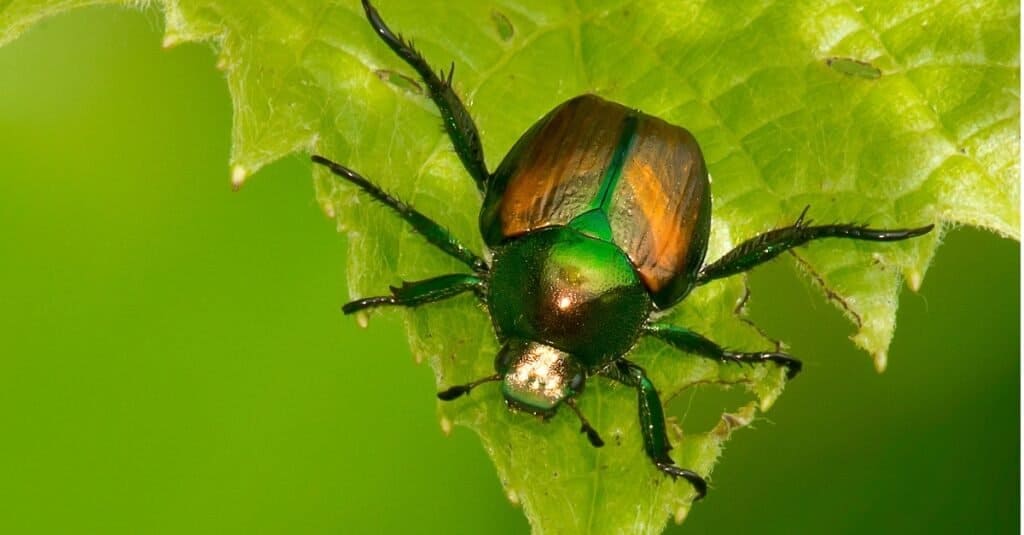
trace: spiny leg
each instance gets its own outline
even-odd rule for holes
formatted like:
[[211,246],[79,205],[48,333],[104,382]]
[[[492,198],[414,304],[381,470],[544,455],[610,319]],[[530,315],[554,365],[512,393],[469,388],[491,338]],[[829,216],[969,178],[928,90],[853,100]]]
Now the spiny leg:
[[319,155],[312,155],[312,161],[328,168],[336,175],[356,185],[375,199],[381,202],[395,211],[429,242],[451,256],[457,259],[477,272],[484,272],[488,269],[486,263],[461,243],[440,225],[407,204],[385,192],[371,182],[354,171],[348,168]]
[[345,304],[342,309],[345,314],[350,314],[364,309],[382,306],[400,306],[411,307],[438,301],[452,297],[468,291],[480,291],[483,286],[483,281],[475,276],[462,274],[451,274],[413,282],[403,282],[401,287],[390,287],[392,295],[371,297],[357,300]]
[[695,472],[677,466],[668,454],[672,447],[668,439],[662,405],[653,384],[641,367],[625,359],[620,359],[615,365],[602,373],[608,377],[637,389],[640,427],[643,438],[645,452],[651,459],[658,469],[674,478],[683,477],[693,486],[697,494],[694,501],[699,500],[705,496],[707,488],[705,480]]
[[468,394],[474,388],[484,383],[503,380],[500,374],[490,375],[466,384],[453,386],[437,394],[438,398],[444,401],[450,401],[458,398],[465,394]]
[[462,163],[474,180],[480,192],[484,192],[490,175],[486,167],[479,135],[476,125],[463,104],[451,87],[454,63],[446,76],[439,77],[410,42],[392,32],[368,0],[363,0],[362,4],[370,24],[383,41],[421,76],[427,87],[431,98],[440,111],[445,128]]
[[724,362],[746,363],[750,364],[766,362],[770,361],[786,367],[788,378],[793,379],[802,369],[802,362],[784,353],[776,352],[735,352],[727,350],[710,340],[699,334],[674,325],[662,323],[651,323],[644,327],[645,334],[654,336],[683,351]]
[[858,240],[883,242],[898,241],[923,235],[933,229],[934,224],[912,229],[871,229],[861,225],[843,224],[812,226],[812,220],[804,220],[810,206],[807,206],[793,225],[769,231],[744,242],[713,263],[705,266],[699,273],[696,284],[701,285],[715,279],[726,277],[746,271],[777,256],[787,250],[803,245],[812,240],[824,238],[841,238]]

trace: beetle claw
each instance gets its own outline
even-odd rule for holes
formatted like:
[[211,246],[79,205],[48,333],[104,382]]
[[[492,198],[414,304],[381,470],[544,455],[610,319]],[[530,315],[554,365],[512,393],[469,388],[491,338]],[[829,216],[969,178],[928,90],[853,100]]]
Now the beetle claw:
[[794,379],[802,370],[802,363],[801,361],[783,353],[767,353],[764,358],[787,368],[787,379]]
[[655,463],[659,470],[670,476],[675,480],[680,477],[686,479],[693,487],[696,492],[696,497],[692,500],[695,502],[701,500],[706,495],[707,489],[707,483],[701,476],[692,471],[680,467],[670,462],[659,461]]
[[784,353],[775,352],[757,353],[735,353],[729,352],[724,355],[724,358],[732,362],[742,365],[748,365],[753,367],[755,363],[770,361],[787,369],[787,379],[792,379],[796,377],[802,369],[802,362]]

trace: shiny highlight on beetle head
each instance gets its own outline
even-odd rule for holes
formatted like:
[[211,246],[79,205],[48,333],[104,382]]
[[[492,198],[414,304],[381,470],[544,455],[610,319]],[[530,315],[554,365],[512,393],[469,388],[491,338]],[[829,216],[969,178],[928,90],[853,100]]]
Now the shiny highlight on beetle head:
[[572,355],[545,344],[531,341],[511,340],[504,345],[497,358],[496,366],[502,375],[502,392],[509,407],[544,417],[553,415],[561,403],[577,395],[582,391],[585,381],[585,372],[582,365]]

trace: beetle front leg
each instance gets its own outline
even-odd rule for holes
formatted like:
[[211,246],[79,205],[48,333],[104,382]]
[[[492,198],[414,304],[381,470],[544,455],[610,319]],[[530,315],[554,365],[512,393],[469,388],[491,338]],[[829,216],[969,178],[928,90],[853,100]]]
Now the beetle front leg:
[[486,263],[453,236],[443,227],[411,206],[392,196],[370,181],[356,172],[342,165],[320,155],[312,155],[312,161],[328,168],[332,173],[357,186],[372,197],[392,209],[401,217],[412,226],[414,230],[426,239],[431,244],[478,272],[484,272],[488,269]]
[[773,362],[786,367],[788,378],[793,379],[802,369],[802,362],[784,353],[776,352],[734,352],[723,348],[714,342],[699,334],[674,325],[662,323],[653,323],[644,327],[644,333],[653,336],[683,351],[724,362],[749,363]]
[[382,306],[399,306],[412,307],[449,298],[468,291],[475,291],[479,295],[483,288],[483,280],[472,275],[460,274],[450,274],[414,282],[403,282],[400,287],[390,287],[391,295],[365,298],[353,301],[344,305],[342,309],[345,314],[351,314],[364,309]]
[[648,378],[643,368],[625,359],[620,359],[612,369],[601,372],[608,377],[637,389],[640,427],[643,439],[645,452],[659,470],[674,478],[683,477],[693,486],[696,493],[695,502],[705,496],[707,488],[706,482],[701,476],[690,470],[678,467],[667,453],[672,449],[668,439],[662,405],[652,382]]
[[440,111],[444,126],[462,163],[474,180],[480,192],[484,192],[490,175],[486,167],[480,137],[474,121],[451,86],[454,67],[454,62],[446,78],[443,72],[440,78],[415,48],[399,35],[394,34],[368,0],[363,0],[362,4],[368,20],[377,34],[389,47],[418,73],[425,83],[431,98]]
[[801,214],[793,225],[769,231],[743,242],[718,260],[703,267],[697,277],[696,284],[701,285],[713,280],[747,271],[760,264],[769,261],[785,251],[803,245],[812,240],[824,238],[841,238],[868,241],[886,242],[903,240],[923,235],[933,229],[934,224],[910,229],[871,229],[861,225],[839,224],[811,226],[811,220],[805,220],[809,205]]

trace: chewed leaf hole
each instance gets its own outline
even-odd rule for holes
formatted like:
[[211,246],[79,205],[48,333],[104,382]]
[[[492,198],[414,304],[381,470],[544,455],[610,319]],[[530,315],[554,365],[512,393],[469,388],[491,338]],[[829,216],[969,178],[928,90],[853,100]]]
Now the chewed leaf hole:
[[410,77],[392,70],[384,69],[378,69],[374,72],[380,79],[393,85],[405,91],[416,94],[423,94],[423,89],[418,81]]
[[498,34],[502,41],[509,41],[514,36],[515,30],[510,20],[503,14],[497,11],[491,11],[491,17]]
[[874,80],[880,78],[882,73],[879,68],[870,63],[850,58],[838,57],[830,57],[825,60],[826,65],[838,72],[846,75],[856,77]]

